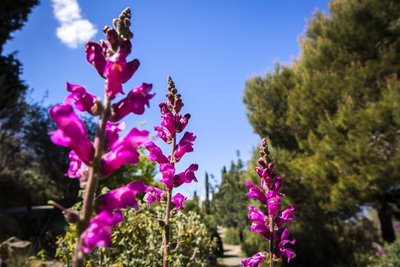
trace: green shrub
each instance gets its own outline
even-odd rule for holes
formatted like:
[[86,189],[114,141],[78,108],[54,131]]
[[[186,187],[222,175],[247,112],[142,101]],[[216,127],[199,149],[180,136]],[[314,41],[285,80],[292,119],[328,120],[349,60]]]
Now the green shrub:
[[382,249],[383,249],[383,253],[381,254],[375,253],[375,255],[371,256],[370,259],[371,263],[367,266],[372,267],[400,267],[400,240],[397,240],[393,243],[384,245]]
[[267,248],[268,240],[267,240],[260,235],[260,234],[252,232],[247,229],[244,232],[244,241],[242,244],[241,248],[246,257],[249,257],[260,251],[266,250]]
[[224,235],[223,240],[225,244],[237,245],[241,243],[240,240],[240,238],[239,229],[235,228],[226,228]]
[[[142,209],[138,212],[130,209],[124,211],[124,220],[121,225],[115,228],[112,237],[113,246],[110,248],[103,248],[95,249],[87,258],[86,266],[108,266],[112,264],[117,264],[117,266],[152,266],[156,267],[162,265],[162,251],[161,246],[162,242],[161,229],[158,222],[164,217],[164,211],[161,206],[157,206],[152,209],[146,208],[146,205],[142,205]],[[176,249],[171,249],[171,266],[209,266],[209,262],[212,257],[212,252],[216,250],[217,243],[216,240],[211,240],[206,226],[201,221],[199,215],[193,212],[184,213],[179,211],[172,219],[172,243],[177,243]],[[63,237],[58,240],[58,245],[56,257],[64,262],[66,266],[70,266],[74,247],[74,238],[75,234],[74,227],[70,227],[68,233]]]
[[217,256],[218,257],[222,257],[224,253],[223,244],[221,236],[219,234],[218,229],[218,225],[214,214],[205,214],[207,215],[203,215],[203,222],[205,223],[208,230],[209,236],[211,239],[216,241],[216,245],[212,254],[215,256],[215,261]]

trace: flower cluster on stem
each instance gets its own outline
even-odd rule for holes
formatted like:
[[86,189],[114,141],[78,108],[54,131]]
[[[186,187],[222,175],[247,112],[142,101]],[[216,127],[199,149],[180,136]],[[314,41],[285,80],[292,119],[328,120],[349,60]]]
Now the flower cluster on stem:
[[[107,40],[102,40],[98,43],[88,42],[86,46],[86,59],[96,70],[105,81],[104,94],[103,100],[95,95],[87,91],[84,86],[67,83],[67,90],[70,94],[66,98],[63,104],[56,105],[50,109],[50,115],[59,128],[49,133],[53,143],[70,148],[71,150],[69,155],[70,163],[66,176],[80,180],[81,184],[85,190],[81,212],[77,214],[64,209],[67,214],[75,214],[74,220],[77,224],[78,241],[76,247],[74,257],[74,266],[82,266],[83,254],[87,254],[96,247],[112,245],[110,239],[113,227],[122,221],[122,214],[120,209],[128,207],[138,208],[135,197],[137,193],[147,191],[143,181],[136,181],[122,187],[113,190],[98,198],[100,203],[100,212],[92,219],[95,196],[98,180],[107,177],[123,165],[128,164],[134,164],[139,162],[139,155],[137,148],[148,141],[149,131],[132,128],[125,137],[119,137],[119,133],[123,130],[125,125],[119,121],[130,113],[143,114],[145,106],[149,106],[149,101],[154,95],[150,93],[153,85],[144,83],[129,92],[127,96],[116,103],[111,103],[119,94],[123,94],[122,85],[130,79],[139,67],[139,60],[126,61],[131,52],[131,39],[133,35],[129,28],[130,26],[131,12],[127,7],[113,23],[115,28],[107,26],[103,29]],[[83,122],[75,112],[73,106],[78,110],[99,117],[96,133],[94,141],[90,140]]]
[[165,191],[154,187],[148,187],[147,192],[144,198],[149,204],[155,201],[166,201],[165,217],[161,225],[164,227],[163,232],[163,267],[168,266],[168,257],[171,245],[170,220],[171,216],[176,212],[183,209],[183,203],[188,198],[179,193],[172,196],[173,189],[178,187],[185,183],[197,182],[194,172],[198,170],[198,164],[192,164],[184,171],[176,174],[175,164],[178,163],[185,154],[193,151],[193,142],[197,139],[192,132],[185,132],[178,142],[178,134],[183,132],[190,118],[190,114],[181,115],[180,111],[184,105],[171,77],[168,77],[168,92],[166,95],[167,101],[159,105],[162,116],[162,120],[161,125],[154,128],[157,132],[156,137],[161,139],[166,143],[171,145],[171,154],[167,157],[157,145],[153,142],[149,142],[144,145],[149,153],[149,160],[157,162],[162,176],[161,182],[165,185]]
[[248,267],[256,267],[263,262],[268,261],[270,267],[274,267],[274,261],[280,258],[286,258],[288,262],[296,256],[292,249],[286,247],[287,244],[295,244],[296,240],[288,238],[290,234],[289,229],[284,226],[289,221],[294,220],[293,212],[295,208],[291,205],[283,211],[281,209],[281,199],[284,195],[280,191],[283,179],[274,169],[274,162],[271,160],[266,139],[263,139],[260,148],[260,157],[258,161],[259,166],[255,168],[260,180],[259,186],[249,182],[245,183],[249,190],[247,196],[258,200],[263,208],[265,209],[266,213],[250,205],[249,210],[248,218],[251,222],[250,230],[261,234],[268,242],[268,251],[259,252],[252,256],[242,261],[242,265]]

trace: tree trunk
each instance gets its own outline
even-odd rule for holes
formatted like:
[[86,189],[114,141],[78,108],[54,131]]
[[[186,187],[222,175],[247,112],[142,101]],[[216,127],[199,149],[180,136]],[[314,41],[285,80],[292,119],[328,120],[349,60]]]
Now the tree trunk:
[[389,206],[387,201],[384,197],[379,200],[379,202],[378,215],[381,227],[381,235],[383,240],[390,243],[394,242],[396,238],[393,225],[392,218],[393,213],[390,206]]
[[239,230],[239,237],[241,245],[243,242],[244,244],[244,240],[243,231],[241,227]]

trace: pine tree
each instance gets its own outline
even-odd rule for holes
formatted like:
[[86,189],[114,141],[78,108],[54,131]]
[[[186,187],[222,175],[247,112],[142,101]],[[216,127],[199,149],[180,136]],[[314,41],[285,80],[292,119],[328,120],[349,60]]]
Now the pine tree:
[[251,79],[246,84],[244,99],[247,108],[249,120],[256,132],[261,136],[270,138],[281,167],[292,182],[292,189],[287,193],[299,202],[298,215],[325,219],[324,224],[339,227],[337,222],[344,222],[356,217],[362,207],[373,206],[378,210],[381,227],[381,238],[389,242],[396,240],[392,223],[393,212],[389,204],[390,192],[400,185],[400,107],[400,60],[400,2],[393,0],[333,0],[330,5],[330,16],[317,12],[309,23],[305,34],[301,39],[301,56],[290,66],[277,66],[273,73]]

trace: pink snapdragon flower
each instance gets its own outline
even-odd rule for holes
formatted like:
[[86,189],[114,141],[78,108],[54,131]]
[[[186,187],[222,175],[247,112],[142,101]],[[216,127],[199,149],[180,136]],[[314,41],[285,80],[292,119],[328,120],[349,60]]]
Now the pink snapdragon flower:
[[111,237],[113,228],[117,225],[122,222],[123,216],[121,211],[117,211],[114,213],[110,211],[105,210],[102,211],[90,221],[89,226],[83,233],[81,237],[82,243],[82,250],[84,254],[90,253],[94,248],[99,247],[111,247]]
[[168,130],[169,134],[169,135],[173,136],[176,134],[175,125],[175,116],[171,113],[173,112],[169,112],[165,114],[162,117],[163,121],[162,119],[161,126],[162,126]]
[[90,93],[88,93],[84,87],[80,85],[77,85],[71,84],[67,82],[67,90],[72,93],[70,94],[66,97],[66,98],[64,102],[66,104],[70,104],[74,103],[76,108],[80,111],[85,112],[85,111],[93,115],[93,114],[97,113],[97,102],[100,101],[98,97]]
[[106,124],[105,135],[105,142],[107,147],[110,148],[119,138],[119,133],[124,130],[126,125],[125,125],[124,121],[123,123],[109,122],[109,120]]
[[117,94],[123,93],[122,88],[122,84],[129,80],[137,70],[140,64],[138,60],[136,59],[127,63],[126,59],[126,55],[118,51],[112,57],[108,58],[104,69],[103,76],[107,78],[106,86],[106,90],[108,95],[110,99],[114,99]]
[[[106,92],[111,100],[115,98],[119,93],[123,93],[122,88],[122,84],[128,81],[133,75],[139,67],[140,63],[137,59],[127,62],[126,58],[129,54],[131,50],[131,45],[130,40],[124,40],[118,43],[119,48],[112,56],[108,56],[107,52],[112,48],[105,42],[100,43],[88,42],[86,46],[86,58],[89,63],[93,65],[101,77],[106,78]],[[113,38],[109,33],[107,38]],[[116,30],[110,30],[114,32]]]
[[164,183],[168,190],[172,190],[173,184],[174,184],[175,170],[174,164],[167,162],[169,163],[164,163],[159,165],[159,169],[162,174],[162,179],[160,180],[163,184]]
[[123,165],[128,164],[134,164],[139,162],[139,154],[137,148],[148,140],[149,132],[144,130],[141,131],[135,128],[133,128],[125,137],[118,140],[111,146],[111,150],[103,156],[101,164],[101,169],[103,174],[107,176],[112,173]]
[[87,176],[89,169],[89,167],[76,155],[75,151],[71,150],[69,154],[69,158],[70,162],[68,170],[65,176],[67,176],[71,178],[76,178],[80,180],[82,179],[85,180]]
[[179,210],[183,210],[183,204],[187,199],[188,198],[179,193],[176,194],[176,195],[172,197],[172,200],[171,200],[174,205],[174,209]]
[[156,162],[160,164],[167,163],[169,163],[169,159],[164,155],[162,151],[154,142],[151,141],[144,144],[145,148],[149,151],[148,159],[151,161]]
[[270,190],[267,194],[267,202],[268,210],[271,216],[275,216],[276,212],[280,209],[280,194],[272,190]]
[[264,255],[261,253],[257,253],[252,256],[242,261],[241,260],[242,266],[247,267],[255,267],[259,266],[259,264],[265,261],[266,255]]
[[185,132],[184,136],[182,138],[179,142],[176,148],[175,153],[175,159],[178,163],[185,153],[192,152],[193,150],[193,143],[196,139],[196,135],[195,137],[194,134],[190,132]]
[[288,208],[283,211],[282,212],[277,218],[276,216],[276,223],[278,227],[280,227],[285,223],[289,221],[291,221],[295,219],[292,213],[295,209],[294,205],[290,205]]
[[259,200],[261,204],[267,204],[267,198],[265,194],[256,186],[254,185],[249,181],[247,182],[246,183],[246,187],[250,188],[249,189],[249,193],[245,194],[250,198],[255,198]]
[[147,186],[146,190],[146,194],[144,196],[144,201],[148,203],[152,203],[156,201],[161,201],[165,195],[166,193],[166,192],[156,187],[152,186]]
[[94,153],[94,148],[87,134],[85,126],[81,119],[75,114],[71,105],[66,104],[64,105],[56,105],[50,109],[50,115],[52,119],[57,125],[59,127],[57,130],[49,132],[51,140],[54,144],[62,146],[68,147],[75,151],[76,155],[84,162],[88,162],[92,161]]
[[161,138],[165,143],[170,144],[172,142],[172,138],[170,134],[166,128],[159,126],[155,126],[154,129],[155,130],[157,131],[157,135],[156,136],[157,138]]
[[138,180],[140,181],[135,181],[123,186],[110,191],[107,193],[99,197],[100,206],[102,210],[113,211],[117,209],[121,209],[125,208],[130,207],[134,208],[136,210],[140,209],[136,200],[136,194],[146,191],[146,186],[142,180]]
[[179,133],[183,131],[186,127],[191,116],[190,114],[186,114],[183,116],[179,114],[178,114],[176,118],[176,131]]
[[149,94],[153,85],[144,83],[131,91],[125,98],[111,106],[111,116],[110,120],[114,121],[118,121],[120,120],[130,113],[133,113],[139,115],[144,114],[145,106],[149,107],[149,99],[153,98],[154,94]]
[[275,253],[275,254],[278,258],[283,257],[287,258],[287,260],[289,263],[291,259],[295,257],[295,254],[293,250],[285,247],[286,244],[290,244],[294,245],[296,242],[297,241],[293,238],[292,240],[287,239],[290,233],[288,229],[289,228],[285,228],[282,233],[280,239],[278,246],[276,246]]
[[104,71],[106,64],[106,54],[104,50],[101,45],[95,42],[90,41],[86,43],[86,58],[89,63],[93,65],[99,74],[100,76],[104,77]]
[[266,239],[270,239],[270,230],[267,226],[268,221],[267,223],[268,217],[263,212],[257,209],[250,205],[249,208],[250,213],[248,215],[249,220],[252,222],[250,229],[253,232],[261,233]]
[[196,179],[195,174],[194,172],[198,170],[198,165],[196,164],[191,164],[185,171],[178,174],[174,176],[173,186],[175,187],[179,187],[180,186],[184,183],[190,183],[193,181],[198,182],[197,177]]

